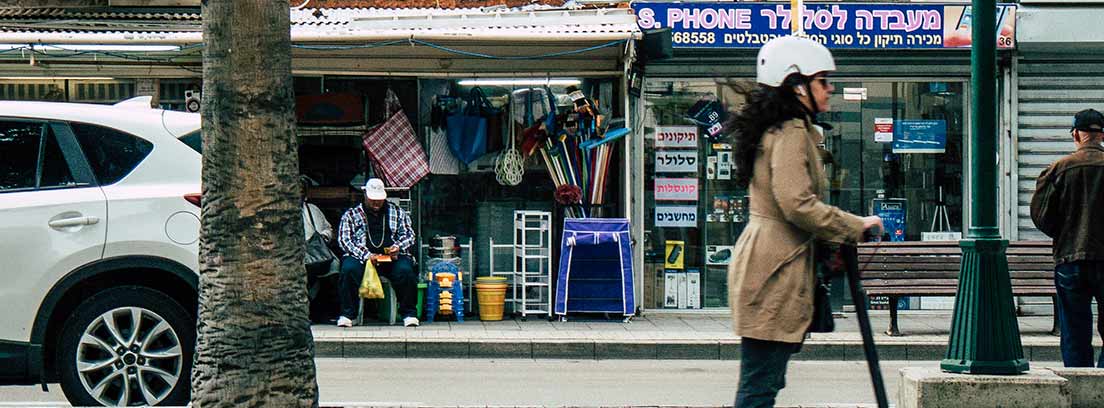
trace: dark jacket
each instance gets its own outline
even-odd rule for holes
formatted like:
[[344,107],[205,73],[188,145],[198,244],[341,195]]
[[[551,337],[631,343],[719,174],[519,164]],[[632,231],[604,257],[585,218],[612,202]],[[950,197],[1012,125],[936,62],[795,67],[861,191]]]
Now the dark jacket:
[[1104,147],[1093,145],[1082,147],[1075,152],[1057,161],[1040,174],[1037,180],[1036,190],[1031,201],[1031,217],[1037,228],[1054,240],[1054,257],[1057,264],[1086,260],[1104,261]]

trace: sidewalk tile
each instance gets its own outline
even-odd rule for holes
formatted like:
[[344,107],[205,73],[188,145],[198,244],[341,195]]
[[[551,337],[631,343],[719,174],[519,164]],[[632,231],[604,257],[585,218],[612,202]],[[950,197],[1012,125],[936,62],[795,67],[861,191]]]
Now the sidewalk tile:
[[611,324],[609,323],[602,323],[587,323],[586,325],[589,329],[597,331],[609,331],[622,332],[627,331],[626,324],[620,322]]
[[519,324],[515,321],[511,319],[499,321],[482,321],[483,326],[488,330],[520,330],[521,328]]

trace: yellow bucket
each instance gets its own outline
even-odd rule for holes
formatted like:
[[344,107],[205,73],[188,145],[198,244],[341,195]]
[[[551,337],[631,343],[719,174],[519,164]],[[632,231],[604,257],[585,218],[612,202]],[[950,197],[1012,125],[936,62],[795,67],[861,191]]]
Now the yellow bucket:
[[507,284],[503,282],[501,283],[477,282],[476,285],[480,319],[486,321],[498,321],[503,319],[505,295]]

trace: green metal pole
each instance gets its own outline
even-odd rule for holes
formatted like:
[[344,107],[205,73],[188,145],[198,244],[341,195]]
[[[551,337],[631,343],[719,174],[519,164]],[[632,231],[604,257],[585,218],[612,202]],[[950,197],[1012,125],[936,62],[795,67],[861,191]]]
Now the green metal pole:
[[1008,242],[1001,237],[997,223],[998,214],[997,123],[996,15],[996,0],[972,0],[971,103],[970,165],[973,179],[971,197],[972,220],[966,239],[961,241],[962,255],[959,283],[953,315],[949,347],[940,367],[947,372],[981,374],[1018,374],[1028,370],[1028,363],[1024,357],[1008,272],[1006,249]]

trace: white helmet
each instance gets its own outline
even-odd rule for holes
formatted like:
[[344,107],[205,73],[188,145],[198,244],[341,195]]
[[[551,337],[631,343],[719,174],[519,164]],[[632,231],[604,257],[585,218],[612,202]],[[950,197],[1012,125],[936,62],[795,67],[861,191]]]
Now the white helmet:
[[757,83],[773,87],[781,86],[786,77],[794,73],[799,73],[805,76],[811,76],[817,73],[828,71],[834,71],[836,67],[830,51],[824,46],[816,41],[805,38],[792,36],[783,36],[771,40],[760,49],[757,56]]

